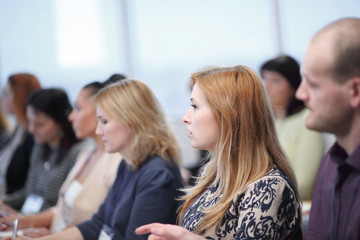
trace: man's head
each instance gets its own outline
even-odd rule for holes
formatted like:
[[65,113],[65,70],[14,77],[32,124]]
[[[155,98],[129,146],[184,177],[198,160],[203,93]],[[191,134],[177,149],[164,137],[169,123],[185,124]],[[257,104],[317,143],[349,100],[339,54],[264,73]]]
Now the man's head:
[[348,18],[339,20],[328,25],[315,34],[309,44],[305,54],[304,61],[301,71],[304,78],[296,94],[297,98],[304,101],[310,111],[305,122],[307,127],[314,130],[333,133],[337,136],[347,135],[351,130],[355,120],[355,116],[360,114],[360,18]]

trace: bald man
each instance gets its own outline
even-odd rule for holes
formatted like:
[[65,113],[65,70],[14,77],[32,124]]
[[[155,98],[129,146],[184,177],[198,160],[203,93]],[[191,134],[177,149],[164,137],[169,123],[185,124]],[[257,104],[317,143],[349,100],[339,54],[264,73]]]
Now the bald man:
[[326,26],[315,34],[308,45],[301,70],[304,78],[296,94],[297,99],[304,101],[309,110],[305,123],[308,128],[316,131],[332,133],[336,138],[336,142],[329,150],[324,157],[319,168],[313,195],[309,224],[305,239],[309,240],[334,239],[360,239],[360,111],[360,18],[347,18],[338,20]]

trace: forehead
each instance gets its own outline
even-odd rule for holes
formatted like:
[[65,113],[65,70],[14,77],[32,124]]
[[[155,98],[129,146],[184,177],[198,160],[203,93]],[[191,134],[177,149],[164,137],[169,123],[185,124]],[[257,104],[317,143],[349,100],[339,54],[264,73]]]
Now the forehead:
[[29,106],[26,108],[27,116],[32,119],[41,121],[52,120],[52,118],[46,114],[42,112],[35,110],[33,107]]
[[262,77],[265,78],[276,78],[285,79],[285,77],[283,77],[283,75],[275,71],[269,70],[263,70],[262,73]]
[[305,75],[329,75],[334,62],[334,50],[332,46],[331,41],[327,41],[323,38],[319,38],[312,41],[309,45],[306,51],[304,58],[303,64],[301,68],[301,72]]
[[92,100],[91,91],[90,89],[82,89],[79,93],[77,97],[77,101],[80,102],[88,102]]
[[191,97],[193,97],[191,98],[197,101],[201,101],[206,100],[206,97],[204,93],[201,89],[197,83],[193,86]]
[[98,104],[96,106],[96,112],[98,116],[107,116],[107,114],[103,111],[102,107]]
[[101,104],[97,104],[96,107],[96,113],[99,118],[105,118],[109,120],[110,119],[115,119],[113,114],[109,114],[109,112],[104,109],[104,108],[99,105]]

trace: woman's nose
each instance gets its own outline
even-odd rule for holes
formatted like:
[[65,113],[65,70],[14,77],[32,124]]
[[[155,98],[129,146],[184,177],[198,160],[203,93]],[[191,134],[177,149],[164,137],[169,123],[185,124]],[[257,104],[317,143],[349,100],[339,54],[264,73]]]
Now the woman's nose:
[[98,122],[95,132],[96,135],[102,135],[103,133],[100,126],[100,122]]
[[189,124],[190,123],[190,119],[189,114],[190,109],[189,109],[182,118],[182,121],[185,123]]
[[73,109],[70,113],[68,117],[68,120],[71,122],[73,122],[75,118],[75,110]]

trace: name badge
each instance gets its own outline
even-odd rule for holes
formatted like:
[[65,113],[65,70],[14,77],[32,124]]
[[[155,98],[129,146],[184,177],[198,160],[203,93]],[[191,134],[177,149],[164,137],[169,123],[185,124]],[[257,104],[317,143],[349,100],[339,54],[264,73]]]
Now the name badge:
[[103,227],[99,235],[98,240],[112,240],[112,239],[114,235],[114,234],[111,228],[106,225],[103,225]]
[[44,198],[40,196],[33,194],[29,194],[24,203],[21,209],[21,212],[26,215],[30,215],[32,214],[39,213],[44,202]]

